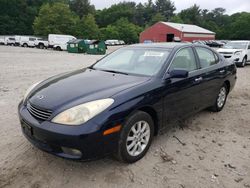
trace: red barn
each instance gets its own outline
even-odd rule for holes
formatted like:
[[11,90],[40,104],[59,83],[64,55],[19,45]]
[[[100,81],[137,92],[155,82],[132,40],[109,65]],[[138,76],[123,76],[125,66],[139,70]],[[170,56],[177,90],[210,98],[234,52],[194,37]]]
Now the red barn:
[[191,42],[194,40],[214,40],[215,38],[215,33],[206,29],[200,27],[195,25],[186,24],[182,24],[169,22],[158,22],[141,33],[140,34],[140,41],[141,43],[153,41],[151,42],[171,42],[176,40],[177,41],[186,41]]

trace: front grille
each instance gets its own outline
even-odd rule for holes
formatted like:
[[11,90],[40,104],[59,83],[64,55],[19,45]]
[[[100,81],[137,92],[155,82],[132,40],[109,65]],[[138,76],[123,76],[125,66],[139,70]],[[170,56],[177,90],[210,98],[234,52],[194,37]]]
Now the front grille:
[[38,119],[42,120],[46,120],[51,116],[52,112],[53,111],[41,109],[36,107],[35,106],[30,104],[29,102],[27,105],[27,108],[31,115]]
[[233,54],[233,52],[218,52],[221,54]]

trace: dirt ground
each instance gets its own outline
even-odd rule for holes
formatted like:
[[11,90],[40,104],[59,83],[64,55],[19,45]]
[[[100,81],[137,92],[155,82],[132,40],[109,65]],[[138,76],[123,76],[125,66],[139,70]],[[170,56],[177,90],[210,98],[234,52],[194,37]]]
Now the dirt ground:
[[[31,145],[22,135],[17,113],[17,106],[26,90],[31,84],[56,74],[67,71],[81,68],[91,64],[101,57],[81,54],[69,54],[65,52],[57,52],[50,50],[45,50],[0,46],[0,153],[0,187],[30,187],[34,188],[59,187],[99,187],[103,188],[114,187],[127,187],[202,188],[216,187],[221,188],[250,188],[250,66],[238,70],[238,78],[236,86],[230,95],[223,111],[219,113],[214,113],[203,111],[184,122],[184,128],[180,129],[178,125],[155,138],[149,151],[143,159],[134,164],[123,164],[110,157],[90,162],[79,162],[62,159],[39,150]],[[183,146],[174,136],[184,143]]]

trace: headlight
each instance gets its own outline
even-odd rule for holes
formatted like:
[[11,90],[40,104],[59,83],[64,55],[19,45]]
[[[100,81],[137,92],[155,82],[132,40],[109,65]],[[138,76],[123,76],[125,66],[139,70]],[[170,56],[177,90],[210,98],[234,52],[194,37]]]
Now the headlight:
[[241,55],[241,51],[238,51],[233,54],[237,55]]
[[30,92],[39,84],[42,83],[40,82],[42,81],[38,82],[29,87],[26,91],[24,97],[24,101],[25,101]]
[[114,100],[110,98],[106,98],[108,99],[103,99],[89,102],[73,107],[62,112],[52,119],[52,122],[60,124],[71,125],[78,125],[82,124],[86,122],[92,118],[106,109],[113,104]]

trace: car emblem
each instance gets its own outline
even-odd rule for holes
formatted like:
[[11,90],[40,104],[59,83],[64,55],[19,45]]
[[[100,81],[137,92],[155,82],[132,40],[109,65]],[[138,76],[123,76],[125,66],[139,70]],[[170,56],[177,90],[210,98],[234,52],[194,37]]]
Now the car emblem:
[[44,98],[44,96],[43,95],[39,95],[36,97],[40,100]]

